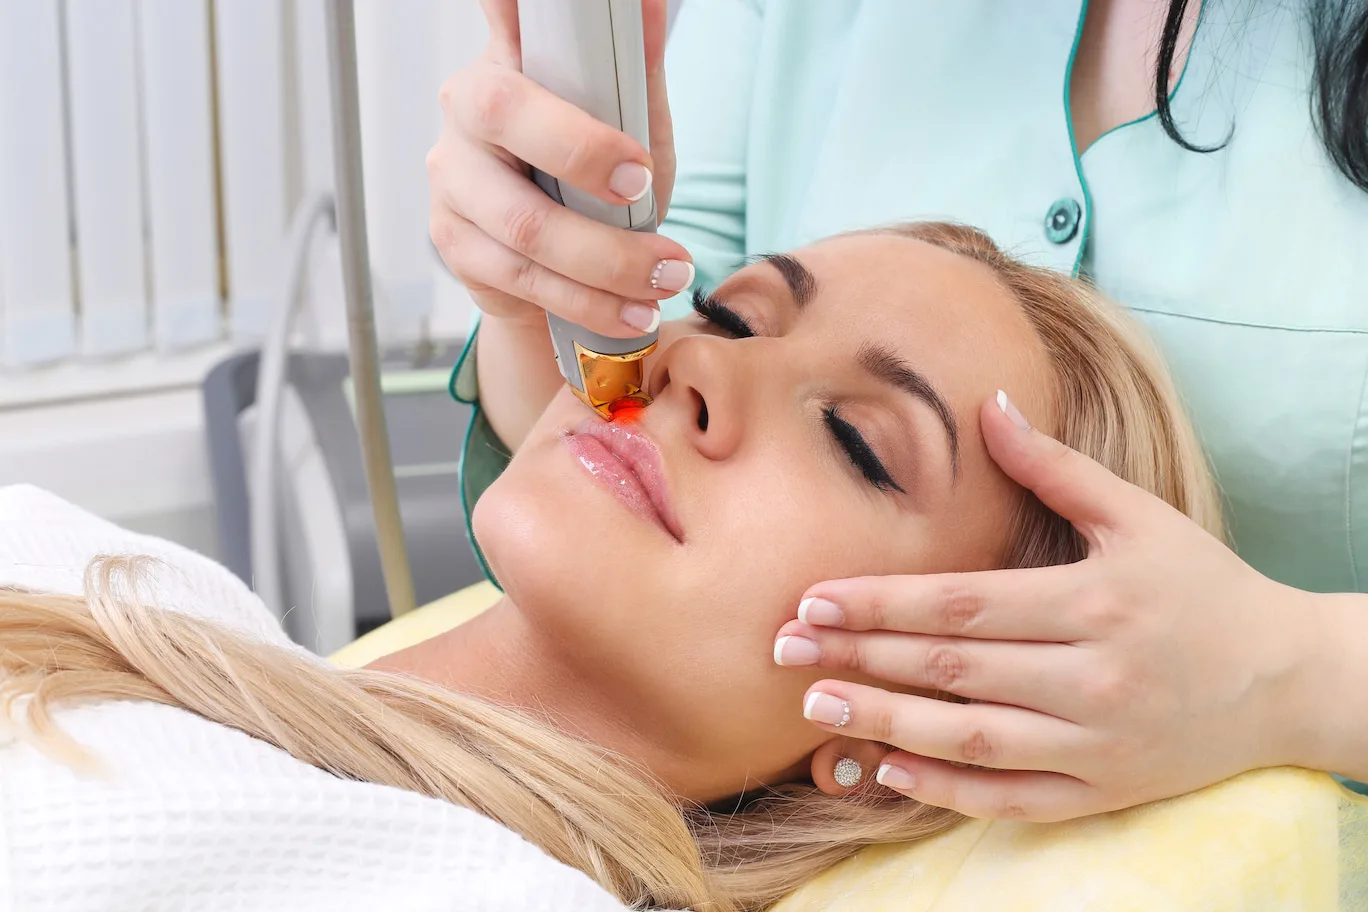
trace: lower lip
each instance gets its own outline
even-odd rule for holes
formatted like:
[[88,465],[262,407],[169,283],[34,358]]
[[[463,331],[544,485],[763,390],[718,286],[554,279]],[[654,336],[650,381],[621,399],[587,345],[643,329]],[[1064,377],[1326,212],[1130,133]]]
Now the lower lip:
[[572,434],[566,438],[566,443],[580,464],[590,475],[607,488],[633,511],[673,536],[656,509],[639,478],[601,442],[588,435]]

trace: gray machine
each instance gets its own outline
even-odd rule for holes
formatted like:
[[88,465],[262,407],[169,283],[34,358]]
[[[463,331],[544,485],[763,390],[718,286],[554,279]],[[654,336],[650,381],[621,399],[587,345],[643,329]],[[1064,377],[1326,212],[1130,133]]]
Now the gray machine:
[[[281,572],[280,604],[273,604],[295,641],[326,655],[391,618],[381,568],[376,529],[365,473],[346,353],[293,351],[288,356],[277,434],[278,536]],[[423,604],[485,578],[467,537],[458,471],[469,408],[453,400],[446,391],[450,369],[460,344],[435,351],[422,366],[415,366],[412,352],[390,352],[380,359],[380,376],[405,542],[409,553],[417,602]],[[260,430],[257,404],[258,352],[249,352],[226,359],[209,374],[203,386],[206,423],[223,562],[249,585],[253,584],[250,502],[252,453]]]

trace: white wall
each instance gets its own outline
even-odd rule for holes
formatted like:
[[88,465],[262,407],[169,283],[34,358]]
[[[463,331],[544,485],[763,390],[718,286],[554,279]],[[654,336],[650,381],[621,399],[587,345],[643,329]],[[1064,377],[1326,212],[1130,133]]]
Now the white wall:
[[[120,524],[168,537],[213,555],[216,545],[199,385],[206,369],[231,351],[222,345],[165,359],[150,355],[66,365],[27,372],[0,372],[0,484],[35,483]],[[427,242],[427,195],[423,159],[441,124],[436,94],[445,75],[475,57],[487,35],[476,0],[357,0],[359,70],[362,82],[380,73],[391,90],[362,89],[362,125],[368,201],[382,201],[369,225],[382,330],[389,339],[411,337],[419,314],[427,313],[435,336],[463,334],[470,301],[443,269]],[[299,46],[299,121],[308,126],[299,140],[300,191],[331,179],[327,87],[320,0],[290,0]],[[344,344],[345,326],[335,248],[316,250],[310,317],[315,339],[335,347]]]

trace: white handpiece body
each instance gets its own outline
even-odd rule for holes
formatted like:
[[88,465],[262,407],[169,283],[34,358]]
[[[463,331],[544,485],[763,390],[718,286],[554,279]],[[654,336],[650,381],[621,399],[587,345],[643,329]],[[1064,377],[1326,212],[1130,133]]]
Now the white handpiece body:
[[[649,149],[649,128],[641,0],[518,0],[523,74],[603,122],[630,135]],[[583,396],[586,392],[576,342],[582,351],[609,356],[630,356],[653,347],[658,333],[624,340],[600,335],[549,313],[548,320],[558,363],[567,381]],[[551,198],[592,219],[624,229],[655,232],[658,222],[653,192],[629,206],[615,206],[544,173],[533,171],[535,181]]]

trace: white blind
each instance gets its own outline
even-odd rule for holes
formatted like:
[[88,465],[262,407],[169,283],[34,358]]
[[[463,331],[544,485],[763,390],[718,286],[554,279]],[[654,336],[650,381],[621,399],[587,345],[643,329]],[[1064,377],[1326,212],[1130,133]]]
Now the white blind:
[[[255,343],[279,305],[284,237],[294,205],[310,190],[331,187],[333,163],[322,0],[0,0],[0,405],[23,402],[27,390],[57,390],[90,364],[89,376],[155,377],[160,362],[182,380],[201,363],[200,348]],[[440,130],[437,88],[453,68],[469,63],[486,38],[477,0],[356,0],[366,193],[378,324],[389,340],[413,337],[432,307],[443,272],[427,241],[428,203],[423,157]],[[312,308],[337,322],[321,333],[329,342],[344,337],[336,254],[319,246],[309,287],[332,298]]]

